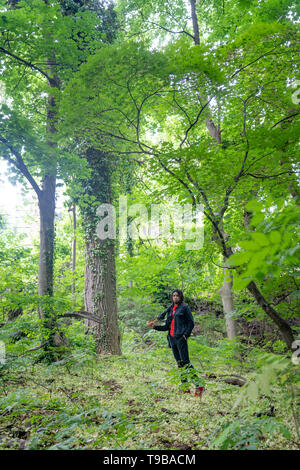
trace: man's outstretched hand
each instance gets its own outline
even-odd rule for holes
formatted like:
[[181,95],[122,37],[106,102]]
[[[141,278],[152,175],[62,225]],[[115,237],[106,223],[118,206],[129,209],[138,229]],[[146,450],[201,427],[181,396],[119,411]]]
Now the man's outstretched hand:
[[146,323],[148,327],[153,328],[155,324],[158,320],[156,319],[152,321],[147,321],[147,323]]

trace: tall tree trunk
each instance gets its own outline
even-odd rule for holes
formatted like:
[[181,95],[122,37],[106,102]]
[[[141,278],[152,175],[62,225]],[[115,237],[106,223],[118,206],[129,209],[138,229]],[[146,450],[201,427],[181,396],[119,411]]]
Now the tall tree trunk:
[[194,41],[196,45],[199,45],[200,43],[199,30],[198,20],[196,10],[196,0],[190,0],[191,10],[191,14],[193,25],[194,37]]
[[[53,271],[54,249],[54,236],[55,204],[56,182],[56,158],[53,154],[53,164],[49,165],[49,169],[43,178],[41,191],[38,195],[40,216],[40,248],[38,292],[39,296],[53,296]],[[47,114],[47,145],[51,150],[56,148],[55,138],[56,130],[55,126],[56,108],[55,97],[50,93],[48,97]],[[51,63],[47,57],[46,62],[48,66],[49,76],[48,81],[51,88],[59,88],[59,81],[54,69],[55,63],[55,58],[54,56]],[[51,328],[54,320],[50,312],[46,313],[41,307],[39,311],[41,318],[50,315],[52,318],[48,328]]]
[[[49,163],[49,169],[43,179],[42,191],[38,194],[40,215],[40,249],[38,294],[41,296],[53,296],[53,280],[55,229],[54,231],[55,218],[56,172],[57,174],[56,151],[57,146],[56,139],[57,130],[55,125],[57,112],[57,105],[54,95],[50,92],[48,97],[47,120],[47,132],[48,136],[47,145],[53,152],[53,162]],[[55,359],[57,354],[49,353],[49,348],[57,346],[69,346],[69,342],[64,333],[57,331],[57,317],[56,312],[51,304],[44,307],[39,307],[39,314],[44,320],[44,327],[46,328],[48,337],[44,349],[47,354]],[[46,58],[49,74],[49,84],[52,89],[60,89],[59,80],[56,70],[56,58],[53,53],[51,58]]]
[[[97,226],[99,221],[99,217],[96,212],[98,208],[94,205],[82,206],[82,209],[86,242],[85,251],[86,260],[85,267],[85,309],[98,317],[100,322],[87,321],[88,326],[92,327],[96,331],[97,343],[97,352],[100,354],[121,354],[120,341],[120,334],[118,324],[117,305],[115,259],[115,239],[107,238],[103,240],[98,237],[97,232]],[[91,148],[86,152],[86,156],[89,166],[93,172],[89,180],[84,183],[87,189],[87,194],[93,195],[99,204],[106,203],[111,204],[110,169],[105,155],[98,150]]]
[[38,292],[39,296],[53,295],[53,268],[54,246],[54,229],[55,207],[55,199],[56,175],[48,175],[44,177],[43,182],[42,190],[39,195],[40,227],[40,250],[39,269]]
[[[232,291],[233,284],[233,280],[231,271],[227,264],[227,260],[229,256],[233,253],[231,247],[226,247],[227,256],[223,256],[223,269],[224,279],[223,284],[219,291],[221,298],[225,315],[227,338],[232,339],[237,336],[236,321],[230,316],[226,317],[226,314],[230,315],[234,309],[233,290]],[[209,132],[212,138],[219,144],[221,144],[221,133],[219,127],[216,126],[211,118],[209,112],[209,116],[206,117],[206,125]],[[217,234],[217,238],[220,240],[221,235],[226,244],[226,236],[225,232],[223,228],[222,221],[217,213],[215,216],[215,220],[218,225],[220,234]]]
[[76,230],[77,226],[76,213],[76,207],[74,203],[72,207],[73,223],[73,231],[72,252],[72,293],[73,305],[75,308],[75,281],[76,261]]
[[[120,343],[120,334],[118,324],[117,308],[116,285],[115,263],[114,240],[104,240],[89,238],[86,244],[85,286],[85,307],[87,311],[93,313],[102,323],[96,323],[87,319],[87,325],[93,328],[96,332],[97,350],[98,354],[121,354]],[[85,216],[85,223],[90,223],[89,219]]]
[[[234,307],[232,286],[233,284],[231,272],[226,263],[227,257],[224,256],[223,268],[224,278],[223,284],[219,291],[221,298],[225,315],[231,313]],[[206,118],[205,120],[207,129],[212,138],[220,145],[221,143],[221,132],[219,126],[216,126],[212,118],[209,108],[207,106],[206,111]],[[196,0],[190,0],[192,21],[193,23],[194,41],[195,45],[200,44],[198,19],[196,12]],[[228,338],[233,339],[236,335],[236,321],[232,318],[226,318],[226,329]],[[220,219],[218,223],[220,231],[225,241],[225,234],[222,226],[222,222]],[[201,99],[203,103],[207,102],[207,98],[201,94]],[[227,255],[230,256],[231,252]],[[217,213],[216,215],[216,221],[217,219]],[[219,234],[217,234],[217,235],[219,239]]]

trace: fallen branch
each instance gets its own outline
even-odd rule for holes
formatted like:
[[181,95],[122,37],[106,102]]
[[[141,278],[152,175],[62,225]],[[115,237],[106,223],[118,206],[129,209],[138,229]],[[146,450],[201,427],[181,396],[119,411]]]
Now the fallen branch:
[[[212,374],[208,374],[207,377],[208,378],[216,379],[232,385],[242,386],[246,384],[247,380],[245,378],[235,374],[223,374],[216,376],[218,375]],[[223,378],[223,377],[227,377],[228,378]]]
[[32,352],[42,348],[43,347],[49,342],[47,341],[40,344],[40,345],[25,351],[23,354],[20,355],[22,356],[30,352]]

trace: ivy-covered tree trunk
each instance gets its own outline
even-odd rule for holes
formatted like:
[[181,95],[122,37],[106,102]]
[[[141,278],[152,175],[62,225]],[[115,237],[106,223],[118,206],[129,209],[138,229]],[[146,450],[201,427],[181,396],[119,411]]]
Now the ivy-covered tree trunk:
[[100,151],[96,149],[89,148],[86,154],[89,166],[92,170],[91,176],[85,183],[86,194],[92,196],[97,200],[92,204],[88,203],[87,206],[82,205],[82,211],[84,223],[85,239],[86,244],[85,249],[86,264],[85,265],[85,310],[96,315],[100,322],[87,321],[88,326],[93,328],[96,333],[97,343],[97,352],[100,354],[121,354],[120,341],[120,334],[118,324],[116,286],[115,255],[115,239],[112,238],[100,239],[97,233],[97,226],[101,218],[97,214],[97,210],[100,204],[105,203],[111,204],[112,199],[111,195],[110,172],[109,163],[106,156]]

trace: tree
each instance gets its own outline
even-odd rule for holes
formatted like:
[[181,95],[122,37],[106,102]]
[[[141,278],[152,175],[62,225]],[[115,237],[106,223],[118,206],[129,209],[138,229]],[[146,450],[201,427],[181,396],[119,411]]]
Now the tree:
[[[42,297],[53,296],[53,272],[55,193],[58,165],[61,165],[62,173],[70,168],[70,162],[64,153],[65,161],[59,159],[56,140],[56,121],[58,93],[73,72],[95,46],[95,39],[99,40],[99,35],[95,29],[95,16],[87,12],[71,18],[62,14],[59,3],[50,3],[40,0],[12,4],[12,8],[3,5],[3,10],[1,18],[2,42],[0,49],[4,71],[2,78],[5,85],[5,93],[11,102],[2,106],[2,130],[0,140],[5,157],[30,184],[37,195],[40,213],[40,252],[38,293]],[[56,314],[51,307],[47,307],[47,311],[41,306],[40,311],[45,320],[46,329],[51,332],[49,340],[50,345],[54,336]],[[78,34],[85,29],[85,34],[80,40],[86,44],[84,48],[78,47]]]
[[91,177],[83,183],[86,195],[93,197],[93,203],[87,204],[84,196],[84,202],[80,203],[85,233],[86,247],[85,282],[85,306],[87,311],[92,313],[98,317],[99,322],[87,321],[88,325],[96,328],[97,350],[99,354],[109,353],[114,354],[120,354],[120,335],[117,316],[116,281],[115,264],[115,239],[110,237],[100,238],[97,233],[98,224],[101,223],[104,213],[99,214],[98,211],[102,204],[112,207],[111,172],[111,163],[106,154],[94,147],[86,150],[86,156],[89,166],[92,170]]
[[[290,128],[280,132],[281,139],[278,143],[278,133],[270,130],[276,128],[275,124],[291,114],[287,111],[289,95],[286,86],[289,77],[294,75],[294,55],[295,29],[293,24],[283,16],[282,23],[269,21],[242,27],[239,35],[229,36],[228,41],[218,47],[214,37],[205,44],[190,46],[186,39],[182,38],[166,47],[165,54],[156,51],[148,52],[144,46],[131,43],[102,50],[102,65],[96,55],[82,67],[72,85],[79,91],[71,100],[73,111],[70,122],[74,125],[79,108],[84,107],[87,120],[81,123],[84,134],[97,135],[104,151],[148,156],[147,168],[173,191],[174,181],[178,183],[176,190],[193,203],[204,202],[205,215],[211,224],[215,239],[226,262],[225,270],[229,272],[228,259],[236,249],[234,235],[227,232],[225,221],[234,207],[239,213],[236,218],[243,231],[243,207],[252,191],[264,198],[268,188],[264,183],[273,178],[287,177],[295,183],[294,160],[294,140]],[[289,67],[278,68],[278,59],[283,54],[288,60]],[[289,348],[293,334],[286,323],[287,336],[281,329]],[[278,161],[283,141],[286,151],[285,160]],[[281,97],[280,104],[272,98],[274,87]],[[79,90],[78,85],[84,80],[88,91]],[[232,280],[224,278],[230,293]],[[155,137],[155,145],[149,137],[150,133]],[[208,100],[203,100],[203,88]],[[267,152],[263,144],[268,141]],[[210,104],[209,114],[204,116]],[[233,310],[231,301],[228,310]],[[174,178],[170,186],[170,175]],[[286,4],[282,12],[286,14]],[[257,79],[253,83],[253,73]],[[168,175],[165,182],[164,171]]]
[[[117,311],[115,264],[115,241],[110,239],[102,240],[97,236],[97,227],[102,218],[97,213],[98,206],[102,204],[112,204],[111,175],[116,162],[114,158],[110,158],[95,144],[94,139],[89,139],[88,135],[77,135],[75,127],[70,131],[69,127],[64,128],[64,123],[62,120],[61,131],[61,143],[68,148],[70,140],[73,147],[77,147],[78,154],[86,160],[89,176],[83,178],[79,173],[70,187],[70,194],[72,199],[79,207],[84,221],[86,261],[85,272],[85,310],[97,317],[97,323],[93,320],[87,320],[87,325],[95,330],[97,341],[97,350],[100,354],[105,353],[120,354],[120,334],[118,326]],[[100,24],[99,28],[103,37],[103,43],[110,43],[114,39],[117,26],[115,15],[111,4],[104,4],[80,2],[72,6],[66,11],[79,12],[86,8],[93,10],[97,16]]]
[[[197,47],[201,42],[215,44],[216,39],[222,38],[221,44],[240,44],[240,37],[244,42],[249,41],[249,49],[246,45],[239,53],[239,56],[247,57],[247,49],[252,52],[256,49],[251,44],[253,32],[262,34],[262,25],[267,26],[264,30],[263,34],[269,35],[268,50],[249,61],[247,65],[243,67],[238,66],[237,70],[232,73],[232,79],[247,67],[269,55],[277,55],[289,53],[293,61],[293,49],[288,47],[287,38],[292,36],[295,40],[295,32],[293,26],[287,18],[291,19],[293,14],[294,2],[266,2],[267,5],[257,7],[254,2],[247,3],[246,8],[239,2],[227,2],[226,7],[231,16],[225,14],[225,7],[223,2],[221,17],[221,8],[212,3],[211,8],[203,10],[199,6],[201,28],[199,24],[195,2],[190,0],[193,35],[184,27],[176,33],[192,39]],[[222,296],[224,309],[229,315],[233,308],[233,303],[231,290],[232,284],[232,277],[228,268],[228,259],[233,253],[223,228],[223,218],[228,206],[228,200],[234,189],[234,185],[230,184],[226,188],[224,203],[216,210],[211,208],[211,203],[201,185],[197,184],[196,188],[200,193],[210,215],[209,219],[214,227],[216,238],[222,247],[224,259],[224,283],[220,292]],[[166,28],[166,16],[178,24],[180,11],[186,15],[186,7],[179,2],[172,8],[161,10],[162,14],[157,13],[159,20],[154,23],[151,19],[151,15],[154,15],[154,9],[134,1],[126,3],[130,11],[135,7],[141,14],[143,20],[156,26],[164,31],[175,34],[174,29],[170,30],[170,25]],[[212,90],[218,106],[218,127],[215,123],[210,112],[206,107],[207,114],[205,120],[206,126],[212,138],[220,145],[222,144],[221,133],[227,130],[225,126],[232,125],[229,120],[222,122],[222,95],[227,88],[223,86],[221,92],[216,89]],[[264,299],[257,286],[253,281],[247,286],[249,290],[271,318],[278,324],[289,348],[293,340],[293,335],[287,323],[283,320],[279,316]],[[246,133],[246,115],[248,111],[248,102],[265,87],[269,85],[267,73],[262,75],[266,82],[261,81],[259,87],[243,101],[244,111],[244,124],[243,133],[248,145],[245,152],[241,169],[234,178],[236,184],[243,175],[244,164],[248,158],[249,144]],[[198,124],[198,120],[204,109],[202,107],[195,120],[190,120],[184,139],[180,142],[180,147],[186,143],[187,133],[191,131],[194,126]],[[287,170],[280,172],[278,176],[286,174],[293,180],[292,187],[296,188],[294,168],[290,165]],[[201,83],[195,81],[195,89],[198,89],[200,104],[207,101],[201,88]],[[228,334],[230,338],[235,335],[234,323],[228,319]],[[283,120],[298,115],[297,109],[288,109]],[[193,73],[193,69],[197,74],[196,62],[192,59],[193,64],[188,64],[186,71]],[[205,40],[205,28],[212,31],[208,40]],[[139,20],[136,15],[133,20],[129,17],[129,21],[139,25]],[[254,19],[250,22],[254,24],[249,27],[249,14]],[[182,107],[185,117],[189,118],[186,109]],[[293,63],[291,62],[291,77],[294,73]],[[284,79],[280,78],[284,84],[288,79],[286,74]],[[185,54],[183,48],[181,48],[181,59]],[[236,18],[236,23],[233,31],[233,19]],[[250,174],[249,176],[263,178],[265,177]],[[226,51],[226,45],[218,49]],[[199,29],[203,35],[200,42]],[[271,42],[275,47],[269,51]],[[187,178],[194,184],[191,177]],[[218,53],[214,56],[218,60]],[[276,39],[275,33],[279,33]],[[279,124],[275,123],[272,128]],[[191,78],[187,73],[186,77]],[[249,8],[251,3],[251,13]],[[276,19],[276,24],[272,24]],[[283,24],[278,26],[278,22]],[[293,144],[293,139],[289,142]]]

